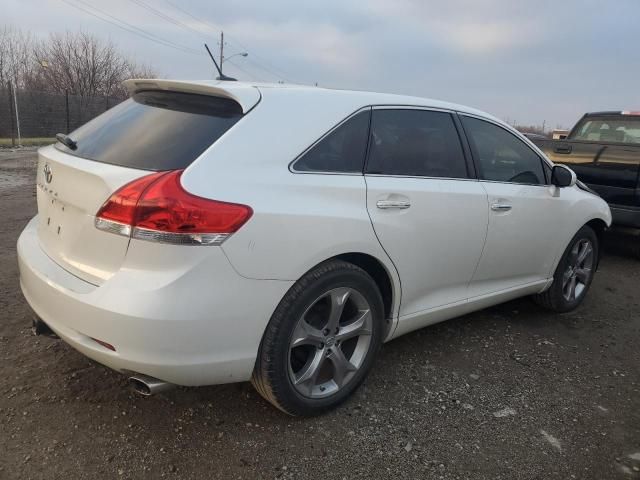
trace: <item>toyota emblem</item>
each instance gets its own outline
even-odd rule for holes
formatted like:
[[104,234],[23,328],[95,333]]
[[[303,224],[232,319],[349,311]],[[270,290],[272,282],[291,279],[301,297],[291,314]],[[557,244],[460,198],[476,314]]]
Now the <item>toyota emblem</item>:
[[45,164],[43,171],[46,183],[51,183],[52,179],[52,172],[51,167],[47,164]]

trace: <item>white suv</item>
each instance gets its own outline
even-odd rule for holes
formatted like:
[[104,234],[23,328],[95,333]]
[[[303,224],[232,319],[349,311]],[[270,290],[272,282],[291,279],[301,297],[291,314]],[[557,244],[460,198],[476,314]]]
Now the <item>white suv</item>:
[[347,398],[366,376],[382,343],[418,328],[528,294],[555,311],[567,311],[581,304],[598,263],[600,237],[612,220],[606,203],[580,185],[567,167],[552,165],[532,143],[500,120],[470,108],[421,98],[305,87],[202,81],[133,80],[126,82],[131,98],[67,136],[59,135],[60,144],[40,149],[37,178],[38,215],[27,225],[18,242],[22,291],[36,314],[36,328],[47,328],[90,358],[131,376],[140,391],[151,394],[172,385],[194,386],[250,380],[265,398],[288,414],[307,415],[320,413]]

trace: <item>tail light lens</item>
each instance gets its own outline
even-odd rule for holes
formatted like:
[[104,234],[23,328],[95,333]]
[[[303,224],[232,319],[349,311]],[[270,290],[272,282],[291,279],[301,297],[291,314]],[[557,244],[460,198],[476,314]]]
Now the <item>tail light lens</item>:
[[96,214],[95,225],[98,229],[134,238],[165,243],[191,245],[220,245],[230,235],[238,230],[254,213],[249,206],[207,199],[190,194],[183,189],[180,182],[182,170],[159,172],[134,180],[118,190],[110,197]]

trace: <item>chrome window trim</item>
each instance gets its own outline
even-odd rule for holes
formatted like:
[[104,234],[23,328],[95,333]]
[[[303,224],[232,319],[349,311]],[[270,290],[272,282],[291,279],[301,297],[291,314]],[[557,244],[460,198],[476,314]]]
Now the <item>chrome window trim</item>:
[[[520,140],[535,154],[552,169],[555,165],[532,142],[518,131],[511,127],[508,127],[498,121],[476,114],[466,112],[458,111],[457,114],[461,116],[466,116],[490,123],[504,130]],[[534,184],[514,182],[510,182],[491,180],[479,179],[477,180],[485,182],[505,184],[539,186],[546,187],[553,186],[549,183],[539,184]],[[546,182],[546,174],[543,166],[543,172]]]
[[389,104],[380,104],[376,105],[371,105],[372,110],[420,110],[433,111],[454,114],[455,110],[438,107],[434,107],[415,105]]
[[474,178],[445,177],[422,176],[414,175],[388,174],[383,174],[365,173],[364,176],[367,177],[374,177],[397,178],[408,178],[419,179],[436,180],[459,181],[470,181],[477,182],[481,180]]
[[487,183],[504,184],[513,185],[528,186],[546,188],[553,186],[554,185],[546,184],[535,184],[527,183],[511,182],[492,180],[486,180],[480,179],[477,181]]

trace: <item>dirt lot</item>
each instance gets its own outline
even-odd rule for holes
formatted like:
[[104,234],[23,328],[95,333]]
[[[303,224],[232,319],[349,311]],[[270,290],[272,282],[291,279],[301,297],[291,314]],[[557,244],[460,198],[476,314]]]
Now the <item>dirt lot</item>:
[[130,393],[125,377],[91,362],[62,342],[30,335],[31,314],[19,290],[15,245],[19,232],[35,211],[34,152],[18,154],[0,151],[0,309],[0,478],[330,478],[396,478],[587,479],[640,478],[640,262],[625,255],[620,243],[609,238],[605,256],[585,304],[573,314],[551,315],[524,298],[410,334],[385,346],[371,376],[353,398],[337,411],[316,419],[296,419],[285,416],[264,402],[248,384],[179,389],[147,399]]

